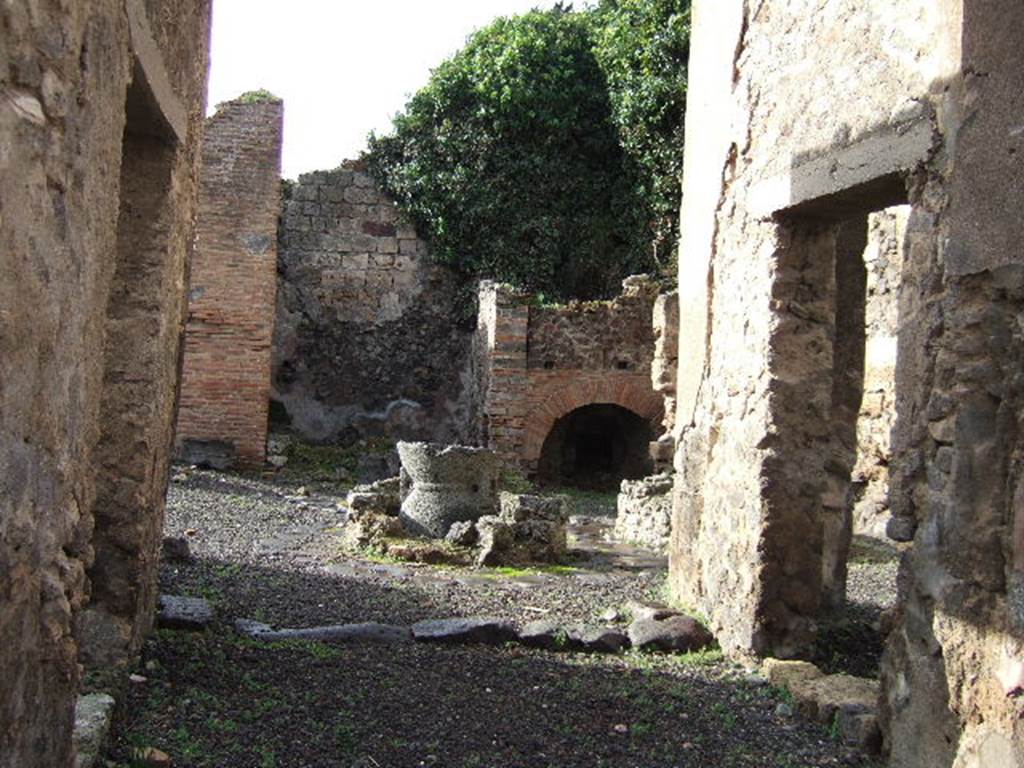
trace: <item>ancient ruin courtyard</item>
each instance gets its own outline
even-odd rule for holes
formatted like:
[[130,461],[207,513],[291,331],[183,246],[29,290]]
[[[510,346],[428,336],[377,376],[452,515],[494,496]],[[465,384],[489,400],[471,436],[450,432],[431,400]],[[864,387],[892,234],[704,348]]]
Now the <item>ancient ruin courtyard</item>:
[[[160,571],[162,592],[206,598],[215,609],[215,621],[204,631],[161,629],[147,643],[122,718],[117,719],[106,759],[127,766],[142,747],[162,750],[182,766],[523,766],[768,767],[873,766],[859,750],[844,746],[834,730],[797,713],[792,699],[755,670],[725,660],[718,650],[676,655],[631,651],[607,654],[531,649],[515,643],[456,646],[423,643],[279,641],[267,645],[237,633],[235,619],[254,619],[282,628],[371,622],[406,625],[425,619],[486,616],[510,620],[519,626],[545,616],[566,623],[622,623],[628,602],[664,600],[665,558],[607,540],[615,497],[582,494],[572,530],[576,560],[562,568],[454,568],[414,565],[339,552],[337,530],[345,497],[330,494],[331,485],[297,477],[282,482],[180,467],[170,488],[166,533],[189,541],[191,561],[167,560]],[[850,627],[873,621],[892,598],[894,566],[865,560],[852,566]],[[877,664],[877,650],[855,658],[830,660],[836,672],[849,665]],[[837,655],[851,651],[837,642]]]

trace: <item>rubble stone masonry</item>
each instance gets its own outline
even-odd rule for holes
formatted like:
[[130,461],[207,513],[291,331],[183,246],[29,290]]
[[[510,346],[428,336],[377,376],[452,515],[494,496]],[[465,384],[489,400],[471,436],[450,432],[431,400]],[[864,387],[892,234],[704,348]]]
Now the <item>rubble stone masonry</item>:
[[306,174],[286,190],[280,227],[277,320],[275,333],[272,396],[284,406],[293,426],[307,438],[318,441],[378,436],[409,440],[466,441],[470,436],[469,365],[471,301],[450,271],[429,261],[427,247],[411,227],[401,222],[394,202],[383,193],[359,161],[348,161],[335,170]]
[[188,456],[190,443],[226,443],[240,467],[261,468],[265,457],[277,272],[277,229],[280,207],[280,172],[283,114],[283,105],[278,99],[234,101],[219,105],[215,115],[206,120],[195,254],[191,266],[189,307],[182,386],[176,441]]
[[0,240],[0,514],[0,765],[4,768],[69,768],[72,764],[71,727],[81,659],[126,655],[136,648],[151,623],[184,318],[186,266],[192,241],[199,143],[205,100],[210,2],[99,0],[87,3],[40,0],[0,4]]
[[906,1],[696,0],[694,11],[689,90],[680,255],[680,334],[675,495],[669,578],[677,598],[705,612],[726,652],[794,657],[813,652],[817,617],[841,594],[847,530],[831,482],[853,466],[857,390],[844,384],[851,327],[844,319],[852,278],[843,259],[851,226],[866,230],[868,216],[896,204],[908,204],[899,283],[890,484],[890,536],[911,546],[901,561],[897,618],[883,661],[883,729],[893,768],[974,768],[1024,765],[1024,469],[1024,330],[1024,222],[1010,201],[1024,200],[1024,18],[1018,1],[910,0]]

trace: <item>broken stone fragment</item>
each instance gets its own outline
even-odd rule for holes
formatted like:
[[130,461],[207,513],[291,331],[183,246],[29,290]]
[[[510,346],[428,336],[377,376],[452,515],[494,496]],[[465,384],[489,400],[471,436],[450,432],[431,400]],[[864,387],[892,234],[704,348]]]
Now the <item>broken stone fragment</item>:
[[191,562],[192,558],[189,544],[187,539],[183,537],[164,537],[162,545],[162,551],[164,562],[171,562],[184,563]]
[[477,521],[476,526],[478,533],[478,545],[477,566],[496,566],[506,564],[510,558],[510,554],[514,541],[510,525],[497,516],[484,516]]
[[253,636],[261,641],[272,642],[291,640],[299,640],[329,643],[358,643],[362,642],[385,643],[396,643],[411,642],[413,638],[409,627],[383,624],[372,622],[361,623],[304,628],[262,631]]
[[95,765],[109,729],[115,701],[111,696],[101,693],[95,693],[81,696],[76,703],[73,737],[74,748],[77,754],[75,768],[91,768]]
[[795,682],[820,678],[824,675],[819,668],[810,662],[795,660],[783,660],[771,658],[766,658],[762,665],[764,673],[770,683],[776,687],[788,688]]
[[466,644],[475,643],[496,645],[515,640],[516,636],[515,628],[510,622],[498,619],[479,618],[473,619],[454,618],[422,621],[411,626],[414,639],[421,642],[430,642],[454,644]]
[[568,635],[571,642],[585,652],[602,653],[619,653],[630,646],[630,639],[626,634],[614,628],[586,626],[574,626],[569,628]]
[[714,638],[708,630],[692,617],[680,614],[662,619],[643,619],[634,621],[629,627],[628,633],[631,644],[635,649],[644,651],[679,652],[683,653],[701,650],[714,644]]
[[518,638],[523,645],[550,651],[575,650],[572,645],[576,642],[569,637],[568,633],[557,621],[541,619],[527,623],[519,633]]
[[398,518],[366,510],[350,510],[342,534],[342,544],[348,548],[355,549],[370,546],[386,538],[403,536],[405,532],[401,522]]
[[582,625],[572,625],[564,627],[551,620],[538,620],[529,623],[519,632],[519,641],[526,646],[552,651],[578,651],[598,653],[617,653],[629,646],[629,638],[621,631],[611,628]]
[[681,612],[677,610],[660,603],[637,601],[639,600],[629,600],[625,605],[625,610],[629,615],[633,621],[646,620],[661,620],[674,616],[681,615]]
[[400,509],[400,482],[398,476],[366,485],[358,485],[348,493],[346,501],[350,510],[366,511],[393,516],[398,516]]
[[451,546],[447,542],[430,539],[410,539],[397,541],[383,540],[380,545],[387,555],[399,560],[418,563],[440,565],[469,565],[472,560],[472,554],[468,549]]
[[212,623],[214,616],[213,610],[209,602],[202,598],[162,595],[159,600],[159,605],[157,617],[157,626],[162,628],[184,630],[202,630]]
[[671,529],[671,522],[673,477],[667,474],[661,474],[634,481],[628,480],[622,481],[617,501],[617,513],[614,532],[615,539],[634,543],[661,552],[667,546]]
[[475,524],[470,521],[461,521],[454,523],[450,528],[444,539],[449,543],[460,546],[471,546],[477,543],[479,538],[479,534]]

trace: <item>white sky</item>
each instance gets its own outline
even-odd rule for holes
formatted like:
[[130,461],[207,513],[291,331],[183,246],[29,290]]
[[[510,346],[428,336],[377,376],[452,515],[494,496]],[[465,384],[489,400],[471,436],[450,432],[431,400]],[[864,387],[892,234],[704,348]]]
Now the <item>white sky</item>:
[[391,118],[428,79],[430,69],[462,47],[467,36],[498,16],[522,13],[534,7],[550,8],[555,0],[287,0],[214,0],[212,54],[209,101],[211,114],[216,104],[263,87],[285,100],[283,175],[289,179],[307,171],[334,168],[343,160],[356,157],[364,148],[369,131],[388,132]]

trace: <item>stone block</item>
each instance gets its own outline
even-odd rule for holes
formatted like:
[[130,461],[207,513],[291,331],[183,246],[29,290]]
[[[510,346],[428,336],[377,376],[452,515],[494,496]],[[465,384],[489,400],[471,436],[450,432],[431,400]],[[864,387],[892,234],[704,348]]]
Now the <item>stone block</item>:
[[808,680],[813,680],[824,676],[819,668],[810,662],[795,660],[783,660],[771,658],[766,658],[762,665],[763,672],[772,685],[789,689],[793,683]]
[[709,631],[693,618],[685,615],[676,615],[661,619],[643,619],[634,621],[629,625],[628,635],[633,648],[643,651],[678,652],[683,653],[701,650],[710,647],[714,642],[714,638]]
[[500,619],[478,618],[454,618],[422,621],[412,625],[412,633],[415,641],[448,644],[481,644],[498,645],[515,640],[517,636],[514,626],[509,622]]
[[214,613],[211,605],[207,600],[200,598],[165,595],[160,595],[157,616],[157,626],[164,628],[171,629],[199,631],[205,629],[214,620]]
[[116,701],[110,696],[103,693],[94,693],[80,696],[76,704],[73,737],[73,743],[76,754],[75,768],[92,768],[99,765],[98,760],[109,730]]

